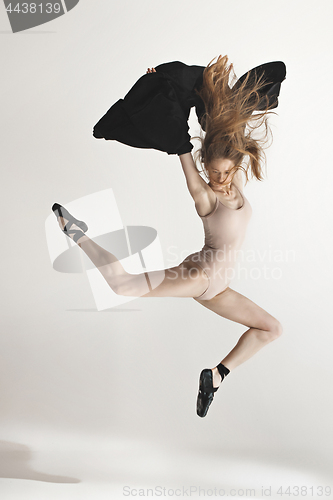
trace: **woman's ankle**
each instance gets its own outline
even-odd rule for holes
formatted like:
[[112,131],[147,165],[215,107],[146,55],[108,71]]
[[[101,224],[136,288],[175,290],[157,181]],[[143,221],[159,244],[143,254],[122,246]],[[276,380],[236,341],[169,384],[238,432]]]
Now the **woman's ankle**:
[[217,366],[212,369],[212,373],[213,385],[214,388],[219,387],[219,386],[224,378],[228,375],[230,371],[226,366],[221,363],[220,362]]
[[212,378],[213,386],[214,388],[219,387],[222,381],[221,375],[220,375],[218,370],[216,366],[215,368],[212,369]]

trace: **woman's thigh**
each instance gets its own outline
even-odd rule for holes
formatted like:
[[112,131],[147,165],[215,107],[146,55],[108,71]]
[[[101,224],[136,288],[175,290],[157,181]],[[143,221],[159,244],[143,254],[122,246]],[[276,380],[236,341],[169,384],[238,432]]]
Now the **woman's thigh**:
[[[200,296],[208,287],[208,279],[202,269],[190,263],[182,263],[178,266],[164,270],[154,271],[138,275],[127,275],[127,277],[123,277],[117,291],[118,295],[123,295],[141,297],[188,297],[192,298]],[[149,292],[145,291],[149,288]]]
[[279,324],[277,320],[265,310],[243,295],[228,287],[228,288],[210,300],[206,300],[194,299],[199,303],[221,316],[232,321],[239,323],[250,328],[254,328],[268,331],[273,328],[275,329]]

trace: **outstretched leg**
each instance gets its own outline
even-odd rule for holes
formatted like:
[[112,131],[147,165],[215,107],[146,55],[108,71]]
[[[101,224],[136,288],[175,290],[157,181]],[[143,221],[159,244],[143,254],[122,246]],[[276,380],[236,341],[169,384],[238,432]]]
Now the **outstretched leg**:
[[[148,273],[134,274],[128,273],[114,255],[98,245],[85,234],[80,229],[76,224],[72,223],[69,231],[65,231],[68,236],[71,237],[86,254],[98,269],[114,292],[120,295],[138,297],[198,297],[205,291],[208,285],[208,279],[202,269],[190,261],[185,261],[178,266],[164,270],[152,271]],[[61,216],[55,211],[61,229],[63,230],[68,222],[65,216]]]

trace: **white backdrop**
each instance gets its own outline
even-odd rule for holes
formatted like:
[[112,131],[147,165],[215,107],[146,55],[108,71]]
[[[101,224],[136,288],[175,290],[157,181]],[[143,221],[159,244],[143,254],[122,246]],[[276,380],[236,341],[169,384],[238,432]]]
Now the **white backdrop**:
[[[331,157],[332,3],[328,0],[227,1],[169,0],[81,0],[72,11],[50,23],[12,35],[4,7],[0,6],[1,84],[2,257],[1,262],[1,363],[0,494],[3,499],[58,499],[123,498],[125,491],[159,486],[175,490],[180,487],[223,488],[236,498],[255,498],[245,489],[254,488],[256,498],[277,497],[278,487],[306,486],[307,497],[319,495],[317,487],[332,486],[332,348],[331,321],[332,299],[332,172]],[[277,115],[271,118],[274,141],[267,153],[267,180],[249,182],[244,191],[254,210],[243,249],[255,251],[256,261],[245,266],[261,270],[250,277],[236,279],[231,286],[281,320],[285,334],[232,373],[221,387],[205,420],[198,418],[195,411],[198,377],[202,368],[216,366],[246,329],[214,314],[190,299],[164,298],[141,299],[98,313],[85,275],[54,272],[48,256],[44,225],[54,202],[65,203],[112,187],[124,224],[152,226],[158,231],[166,266],[173,265],[171,246],[180,257],[202,248],[203,229],[187,190],[178,157],[151,150],[140,150],[92,137],[92,127],[115,101],[121,98],[148,67],[175,60],[204,66],[218,54],[228,54],[238,76],[260,63],[282,59],[287,67],[287,78],[282,87]],[[198,134],[198,123],[191,115],[191,134]],[[282,262],[273,260],[278,251]],[[192,499],[200,493],[192,489]]]

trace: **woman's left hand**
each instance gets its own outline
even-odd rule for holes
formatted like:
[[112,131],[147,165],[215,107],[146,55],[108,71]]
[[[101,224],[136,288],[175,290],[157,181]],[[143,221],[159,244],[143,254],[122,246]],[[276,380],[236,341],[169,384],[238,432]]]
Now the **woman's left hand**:
[[155,68],[151,68],[151,70],[149,67],[146,73],[147,74],[156,72]]

